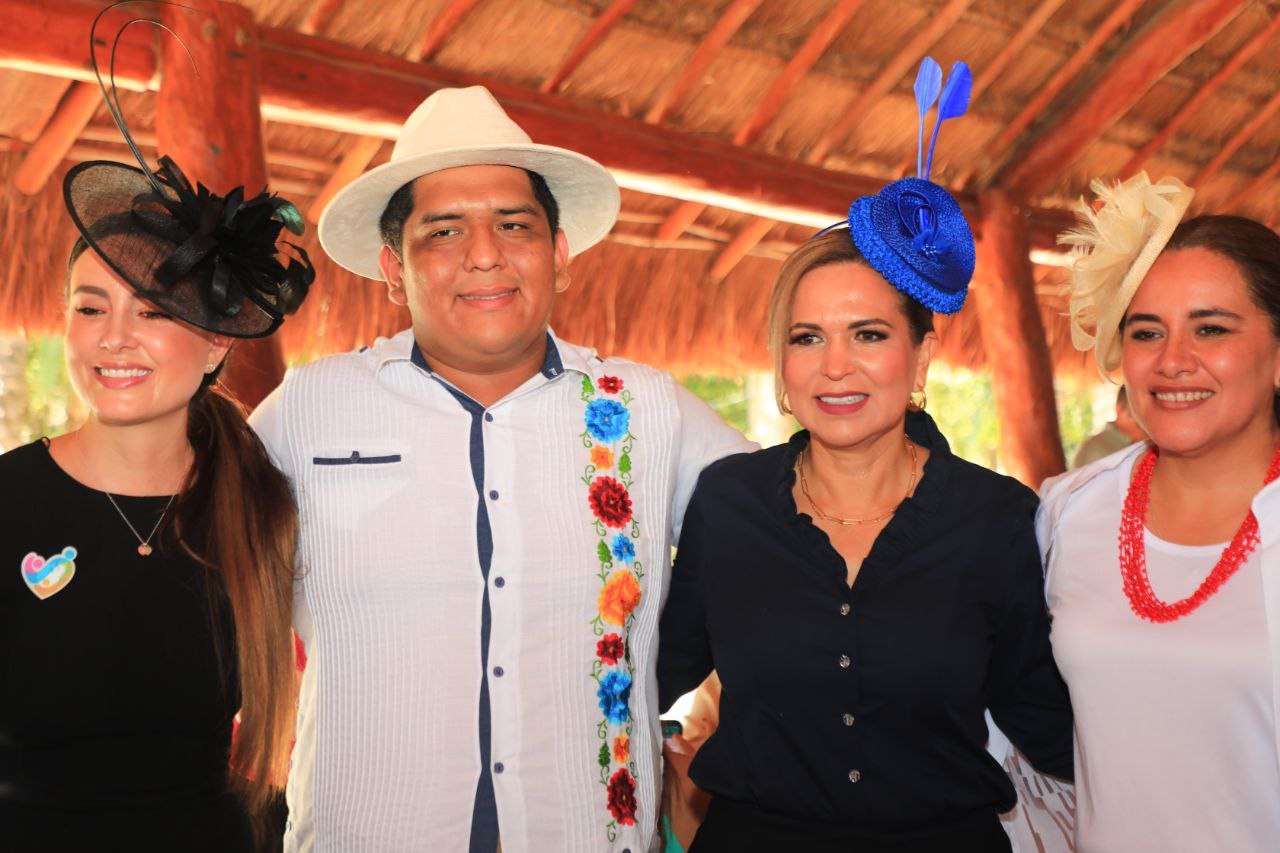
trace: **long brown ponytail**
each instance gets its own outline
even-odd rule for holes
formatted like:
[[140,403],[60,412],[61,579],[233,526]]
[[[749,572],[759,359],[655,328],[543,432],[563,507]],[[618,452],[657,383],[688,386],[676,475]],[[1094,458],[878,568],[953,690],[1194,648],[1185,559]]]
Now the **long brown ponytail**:
[[[188,436],[195,458],[185,487],[174,505],[174,532],[185,551],[220,576],[234,619],[241,702],[239,730],[230,755],[234,779],[251,813],[260,817],[286,775],[294,721],[297,685],[291,618],[298,525],[296,507],[287,479],[272,464],[263,445],[247,424],[242,406],[206,383],[188,405]],[[188,543],[201,542],[203,553],[196,554]]]

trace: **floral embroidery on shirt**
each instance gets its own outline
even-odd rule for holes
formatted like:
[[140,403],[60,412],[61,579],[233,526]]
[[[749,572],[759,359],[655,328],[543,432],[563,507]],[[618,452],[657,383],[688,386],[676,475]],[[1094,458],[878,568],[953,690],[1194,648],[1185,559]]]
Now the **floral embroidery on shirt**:
[[635,767],[630,747],[633,724],[630,701],[634,675],[629,638],[635,611],[642,597],[643,566],[637,558],[636,541],[640,534],[629,490],[633,484],[631,456],[636,438],[630,431],[632,396],[619,376],[601,376],[595,382],[583,376],[581,398],[585,405],[582,442],[587,451],[587,464],[580,478],[587,487],[586,502],[592,516],[601,587],[597,599],[597,614],[590,622],[595,640],[595,653],[590,662],[590,674],[596,685],[595,698],[602,716],[595,729],[599,742],[597,761],[608,814],[613,818],[604,826],[609,841],[615,841],[619,826],[636,824]]
[[616,737],[613,743],[613,758],[620,764],[625,764],[629,759],[629,737],[624,734]]
[[625,650],[624,644],[620,636],[615,633],[609,633],[597,642],[597,657],[606,664],[611,665],[617,664],[624,654]]
[[629,825],[634,825],[637,806],[634,779],[625,767],[618,770],[610,779],[608,783],[608,807],[618,824]]

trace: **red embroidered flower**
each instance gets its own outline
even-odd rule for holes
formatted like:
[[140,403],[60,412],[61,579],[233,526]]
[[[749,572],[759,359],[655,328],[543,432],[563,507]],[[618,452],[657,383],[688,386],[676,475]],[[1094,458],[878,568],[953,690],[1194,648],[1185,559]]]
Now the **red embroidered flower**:
[[624,644],[622,638],[616,633],[609,633],[597,642],[597,655],[605,664],[614,665],[624,656]]
[[609,810],[618,823],[625,825],[634,825],[637,806],[634,783],[633,779],[626,768],[621,768],[610,779],[608,786],[608,806]]
[[623,387],[623,382],[620,378],[612,376],[603,376],[596,382],[599,388],[603,393],[615,394],[621,391]]
[[631,500],[626,488],[616,479],[609,477],[599,477],[591,484],[589,492],[589,502],[595,516],[607,526],[621,529],[631,520],[632,514]]

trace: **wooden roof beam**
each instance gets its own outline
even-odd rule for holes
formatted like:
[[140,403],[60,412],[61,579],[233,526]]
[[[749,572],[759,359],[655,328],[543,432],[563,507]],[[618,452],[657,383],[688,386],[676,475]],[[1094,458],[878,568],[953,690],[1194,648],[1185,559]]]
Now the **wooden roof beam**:
[[822,163],[834,146],[843,140],[856,123],[863,119],[874,104],[892,91],[893,87],[918,64],[922,56],[951,26],[974,0],[948,0],[945,6],[935,12],[929,12],[927,24],[918,30],[913,38],[894,55],[871,82],[860,93],[838,121],[815,144],[805,158],[809,162]]
[[408,58],[415,61],[426,61],[433,57],[477,4],[479,0],[450,0],[449,4],[436,16],[420,40],[408,53]]
[[360,136],[353,141],[342,159],[332,172],[308,208],[308,219],[312,222],[318,222],[324,209],[337,192],[363,173],[383,146],[384,141],[381,137]]
[[341,5],[342,0],[315,0],[299,28],[300,32],[309,35],[318,35],[324,31]]
[[553,93],[558,91],[569,76],[577,69],[590,53],[616,25],[635,4],[637,0],[614,0],[610,5],[595,21],[574,47],[558,69],[539,86],[539,91],[545,93]]
[[1238,211],[1242,209],[1248,200],[1260,194],[1264,194],[1274,188],[1273,182],[1280,176],[1280,156],[1275,156],[1270,165],[1231,197],[1220,209],[1227,211]]
[[26,195],[35,195],[42,191],[53,171],[63,160],[102,103],[101,95],[96,85],[83,82],[73,82],[54,114],[38,138],[34,141],[12,176],[13,186]]
[[[851,199],[879,191],[884,180],[814,166],[653,125],[506,83],[469,76],[277,28],[259,27],[262,111],[268,120],[394,139],[406,116],[432,91],[444,87],[486,84],[515,121],[537,141],[578,151],[606,165],[624,188],[822,228],[843,216]],[[89,74],[82,38],[100,7],[95,0],[44,0],[33,15],[26,0],[0,0],[0,20],[22,24],[0,27],[0,68],[21,68],[62,78],[85,79]],[[142,90],[154,88],[156,56],[148,39],[134,45],[130,40],[136,26],[128,32],[117,60],[117,82]],[[1033,239],[1052,246],[1052,236],[1075,222],[1069,211],[1045,208],[1032,210]],[[959,192],[958,198],[969,211],[976,210],[976,197]]]
[[692,88],[742,25],[764,0],[733,0],[695,51],[674,83],[662,92],[645,116],[645,121],[652,124],[662,124],[682,102]]
[[1006,68],[1021,51],[1039,32],[1052,16],[1063,4],[1066,0],[1043,0],[1014,35],[994,58],[982,68],[975,78],[970,98],[975,98],[1002,74]]
[[1190,182],[1191,187],[1201,188],[1219,173],[1228,160],[1262,128],[1280,109],[1280,89],[1271,96],[1264,106],[1254,112],[1251,118],[1240,127],[1209,162],[1197,172]]
[[1252,37],[1210,78],[1196,87],[1192,95],[1156,134],[1151,137],[1133,156],[1120,171],[1120,177],[1126,178],[1136,173],[1173,135],[1194,113],[1271,40],[1280,32],[1280,15],[1275,15],[1269,24]]
[[1162,77],[1217,33],[1241,11],[1249,0],[1187,0],[1179,5],[1168,6],[1138,35],[1134,37],[1087,93],[1053,122],[1045,126],[1022,158],[1008,169],[999,182],[1024,197],[1034,195],[1056,180],[1062,169],[1126,112]]
[[709,276],[713,282],[723,281],[729,274],[764,238],[776,223],[771,219],[756,218],[744,226],[714,260],[710,269]]
[[986,155],[977,168],[987,172],[983,182],[987,183],[1013,145],[1033,121],[1044,113],[1045,109],[1089,61],[1097,54],[1108,39],[1131,18],[1144,0],[1120,0],[1105,19],[1086,41],[1051,77],[1037,92],[1014,119],[985,147]]
[[[852,17],[864,0],[839,0],[813,29],[802,45],[787,63],[746,121],[735,134],[732,141],[739,146],[749,146],[758,138],[775,116],[800,80],[809,72]],[[677,222],[693,223],[707,206],[687,203],[677,208],[659,230],[660,235],[672,240],[683,232],[676,230]]]
[[[353,141],[308,208],[307,214],[309,221],[318,222],[324,210],[335,195],[349,183],[364,172],[381,149],[384,140],[380,137],[361,135]],[[407,58],[413,61],[425,61],[439,50],[479,0],[452,0],[433,20],[421,38],[408,52]]]

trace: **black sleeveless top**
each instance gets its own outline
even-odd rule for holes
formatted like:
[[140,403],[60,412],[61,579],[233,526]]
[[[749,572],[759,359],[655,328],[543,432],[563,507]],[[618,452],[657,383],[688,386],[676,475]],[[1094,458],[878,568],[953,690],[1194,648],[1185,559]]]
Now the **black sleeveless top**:
[[[164,527],[152,540],[153,554],[140,556],[137,539],[104,493],[84,486],[58,467],[42,440],[0,455],[0,849],[8,851],[115,850],[252,851],[250,823],[241,802],[227,789],[231,725],[239,704],[233,621],[218,578],[174,548],[162,546]],[[114,496],[119,509],[145,538],[159,519],[170,498]]]

